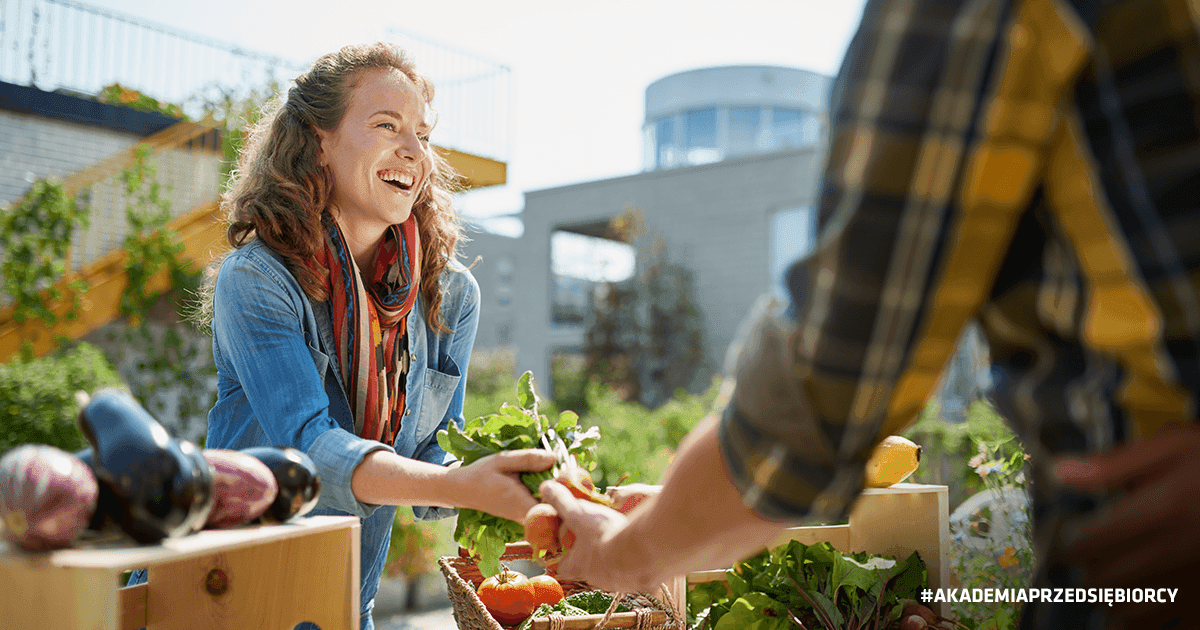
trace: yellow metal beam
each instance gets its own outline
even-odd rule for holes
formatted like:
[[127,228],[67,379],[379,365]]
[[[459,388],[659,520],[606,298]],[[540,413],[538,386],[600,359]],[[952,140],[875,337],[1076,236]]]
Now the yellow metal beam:
[[439,154],[447,160],[451,166],[463,176],[463,185],[469,189],[506,184],[506,163],[496,160],[442,147],[435,147]]

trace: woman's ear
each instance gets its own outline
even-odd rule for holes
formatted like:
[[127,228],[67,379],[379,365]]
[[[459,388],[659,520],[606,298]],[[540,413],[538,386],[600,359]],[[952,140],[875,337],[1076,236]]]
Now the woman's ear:
[[324,143],[326,136],[322,130],[312,125],[309,125],[309,129],[313,134],[317,142],[318,149],[317,152],[317,161],[319,167],[325,167]]

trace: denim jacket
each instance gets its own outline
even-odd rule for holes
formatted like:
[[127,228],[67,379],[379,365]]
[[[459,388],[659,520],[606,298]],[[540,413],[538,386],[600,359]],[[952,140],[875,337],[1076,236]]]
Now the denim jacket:
[[[388,548],[395,507],[367,504],[356,500],[351,491],[351,474],[368,453],[388,447],[382,443],[356,436],[333,341],[330,302],[311,302],[276,253],[257,239],[231,253],[222,264],[214,287],[213,350],[218,373],[218,399],[208,416],[207,448],[239,449],[262,445],[291,446],[306,452],[315,463],[321,483],[319,504],[312,514],[354,515],[361,518],[361,600],[364,628],[371,626],[370,615]],[[436,433],[453,421],[461,427],[468,364],[478,324],[479,286],[468,270],[454,261],[441,276],[443,299],[440,310],[447,333],[439,333],[427,325],[424,298],[420,296],[406,321],[412,357],[406,390],[406,411],[393,448],[401,456],[445,466],[455,460],[437,445]],[[454,509],[414,506],[415,517],[424,520],[454,516]]]

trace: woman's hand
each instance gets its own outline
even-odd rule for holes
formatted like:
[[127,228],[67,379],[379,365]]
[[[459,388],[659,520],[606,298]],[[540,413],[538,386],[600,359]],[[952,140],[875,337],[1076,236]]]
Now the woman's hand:
[[455,503],[460,507],[475,509],[520,523],[528,512],[537,502],[519,478],[519,473],[545,470],[553,466],[556,460],[553,454],[543,449],[523,449],[525,450],[504,451],[478,460],[469,465],[447,471],[457,491]]

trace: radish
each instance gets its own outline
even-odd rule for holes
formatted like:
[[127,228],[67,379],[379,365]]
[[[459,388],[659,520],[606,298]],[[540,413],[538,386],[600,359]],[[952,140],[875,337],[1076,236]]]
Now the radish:
[[55,447],[41,444],[26,444],[10,450],[0,461],[0,520],[4,522],[3,536],[27,551],[46,551],[67,547],[86,527],[96,507],[98,495],[98,484],[90,469],[70,454]]

